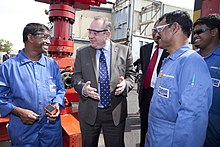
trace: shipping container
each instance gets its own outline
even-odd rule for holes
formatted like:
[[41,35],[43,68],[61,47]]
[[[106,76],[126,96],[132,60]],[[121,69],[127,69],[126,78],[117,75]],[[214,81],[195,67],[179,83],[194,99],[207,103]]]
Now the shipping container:
[[165,4],[159,1],[153,0],[116,0],[115,6],[113,8],[112,17],[113,23],[112,40],[128,45],[132,50],[134,61],[136,61],[139,57],[139,51],[141,46],[149,42],[152,42],[152,35],[151,31],[156,20],[164,14],[175,10],[183,10],[188,12],[192,18],[193,14],[193,10],[188,9],[174,6]]

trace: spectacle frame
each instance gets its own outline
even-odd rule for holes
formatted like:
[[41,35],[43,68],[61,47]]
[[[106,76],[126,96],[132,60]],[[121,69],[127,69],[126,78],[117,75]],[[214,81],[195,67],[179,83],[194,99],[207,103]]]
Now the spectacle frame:
[[202,29],[193,30],[193,35],[197,34],[198,35],[205,32],[206,31],[211,29],[209,28],[200,28]]
[[93,34],[94,36],[98,36],[99,33],[104,32],[104,33],[109,30],[105,29],[101,30],[87,29],[89,32],[89,34]]
[[41,38],[46,39],[51,39],[51,35],[50,34],[40,33],[35,33],[31,35],[38,36]]
[[165,28],[165,27],[173,25],[171,24],[164,24],[166,25],[157,26],[157,27],[152,29],[152,31],[159,33],[163,31]]

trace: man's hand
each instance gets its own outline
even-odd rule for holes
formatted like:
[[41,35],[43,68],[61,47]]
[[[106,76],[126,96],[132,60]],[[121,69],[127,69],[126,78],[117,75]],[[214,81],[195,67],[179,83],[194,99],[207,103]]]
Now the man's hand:
[[24,124],[30,125],[32,124],[39,119],[39,115],[30,110],[21,108],[20,107],[16,107],[12,110],[12,114],[16,115],[16,116],[20,117],[20,118]]
[[53,105],[57,110],[57,114],[56,112],[53,116],[52,114],[46,113],[47,117],[47,119],[51,122],[55,121],[56,119],[59,115],[60,114],[59,105],[58,103],[57,103]]
[[91,98],[97,100],[101,99],[100,98],[99,94],[97,93],[97,89],[90,86],[91,82],[89,81],[87,81],[83,87],[83,94],[90,97]]
[[117,84],[117,88],[115,92],[115,95],[119,95],[120,94],[124,91],[126,84],[125,80],[123,76],[122,75],[119,79],[119,84]]

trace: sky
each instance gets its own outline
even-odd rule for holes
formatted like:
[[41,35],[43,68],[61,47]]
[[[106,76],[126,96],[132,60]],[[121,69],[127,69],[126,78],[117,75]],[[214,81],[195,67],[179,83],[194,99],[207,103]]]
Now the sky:
[[[0,16],[1,20],[0,31],[0,39],[8,40],[9,42],[13,43],[12,52],[17,53],[17,51],[23,48],[24,46],[22,39],[22,35],[23,29],[27,23],[36,22],[41,23],[47,25],[49,21],[48,19],[48,15],[45,15],[44,11],[49,9],[49,4],[40,3],[33,0],[20,0],[22,1],[16,0],[12,1],[8,0],[1,0],[0,9]],[[176,6],[181,6],[185,8],[193,9],[194,5],[194,0],[160,0],[161,2]],[[114,0],[108,0],[111,1],[116,1]]]

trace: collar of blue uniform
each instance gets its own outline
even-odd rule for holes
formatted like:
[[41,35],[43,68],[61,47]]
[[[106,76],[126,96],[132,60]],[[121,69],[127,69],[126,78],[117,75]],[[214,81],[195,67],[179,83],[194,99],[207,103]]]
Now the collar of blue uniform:
[[[22,65],[27,64],[25,63],[34,62],[32,61],[25,55],[24,50],[21,50],[19,54],[18,55],[19,58]],[[35,62],[43,66],[46,66],[45,56],[42,52],[41,57],[39,61],[37,61]]]
[[175,60],[176,59],[180,56],[185,52],[188,50],[192,50],[192,47],[191,49],[189,45],[185,45],[183,46],[178,49],[172,54],[168,56],[171,60]]

